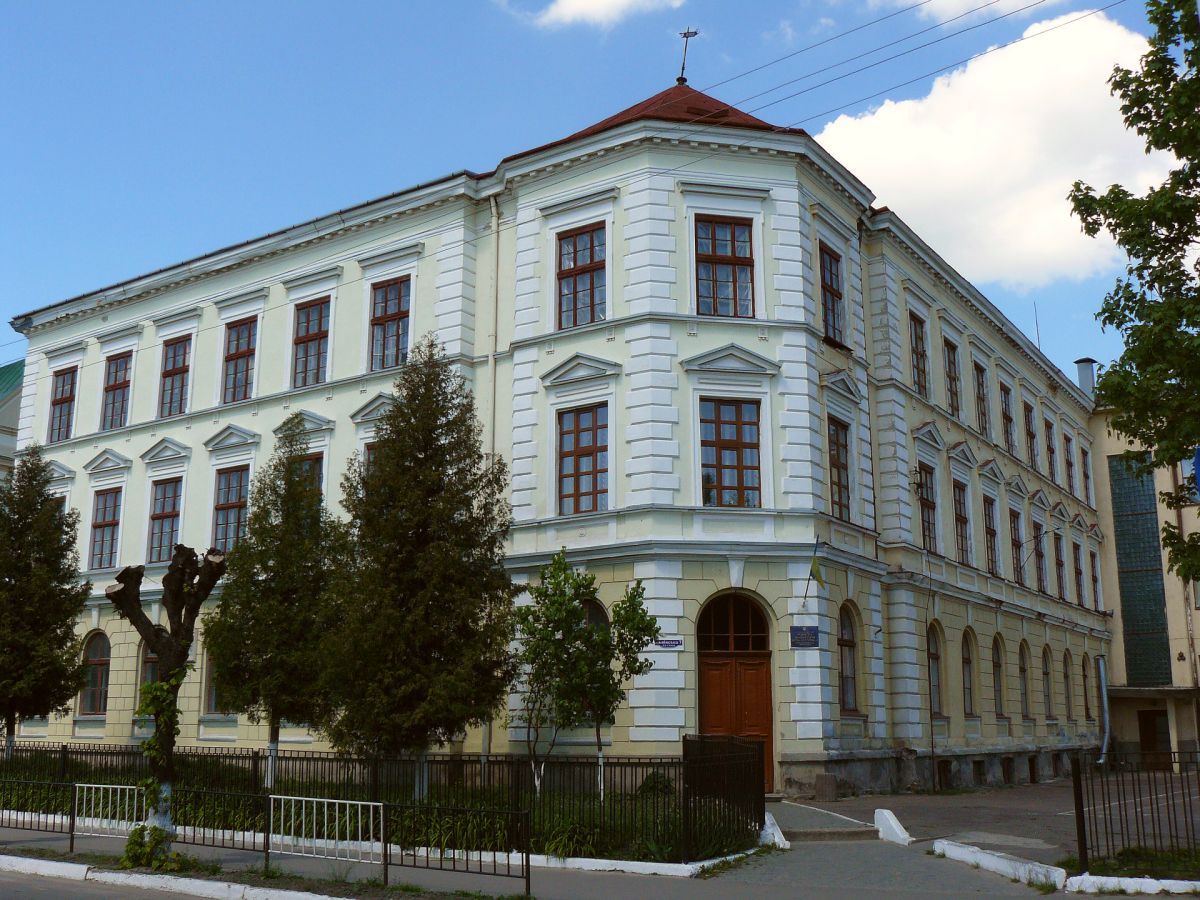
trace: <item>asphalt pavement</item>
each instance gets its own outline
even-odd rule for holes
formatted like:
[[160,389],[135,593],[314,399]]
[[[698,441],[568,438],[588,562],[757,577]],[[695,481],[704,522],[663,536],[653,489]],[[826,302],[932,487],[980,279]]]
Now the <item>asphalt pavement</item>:
[[0,871],[0,896],[6,900],[22,900],[26,898],[85,898],[89,900],[103,898],[127,898],[131,900],[155,900],[159,898],[179,898],[181,894],[124,887],[117,887],[89,882],[52,878],[45,876],[20,874]]

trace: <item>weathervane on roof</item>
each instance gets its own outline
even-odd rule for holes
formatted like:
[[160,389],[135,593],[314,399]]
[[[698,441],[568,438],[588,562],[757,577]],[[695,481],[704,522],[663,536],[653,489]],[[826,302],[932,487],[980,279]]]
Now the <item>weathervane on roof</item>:
[[694,37],[698,36],[699,32],[690,28],[679,34],[683,41],[683,50],[680,74],[677,79],[677,84],[682,85],[686,84],[687,80],[685,76],[687,49],[689,40]]

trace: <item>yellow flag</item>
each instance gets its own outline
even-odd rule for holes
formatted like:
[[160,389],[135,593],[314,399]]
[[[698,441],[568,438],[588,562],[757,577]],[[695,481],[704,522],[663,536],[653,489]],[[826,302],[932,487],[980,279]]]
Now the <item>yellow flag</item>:
[[823,577],[818,559],[815,554],[812,559],[810,570],[810,578],[814,580],[823,588],[827,587]]

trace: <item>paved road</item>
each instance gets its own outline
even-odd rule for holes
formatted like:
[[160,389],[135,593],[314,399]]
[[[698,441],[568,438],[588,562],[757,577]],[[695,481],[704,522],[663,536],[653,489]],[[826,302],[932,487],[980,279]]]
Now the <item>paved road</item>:
[[131,900],[155,900],[159,898],[180,898],[180,894],[105,885],[40,876],[0,872],[0,896],[8,900],[18,900],[22,898],[127,898]]

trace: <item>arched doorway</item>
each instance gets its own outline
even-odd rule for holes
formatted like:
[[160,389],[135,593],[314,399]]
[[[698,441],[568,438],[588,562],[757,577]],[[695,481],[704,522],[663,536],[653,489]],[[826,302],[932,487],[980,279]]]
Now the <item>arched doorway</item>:
[[755,601],[741,594],[727,594],[715,598],[704,607],[697,622],[699,718],[700,734],[734,735],[763,741],[765,791],[773,790],[773,761],[770,640],[767,617]]

